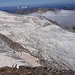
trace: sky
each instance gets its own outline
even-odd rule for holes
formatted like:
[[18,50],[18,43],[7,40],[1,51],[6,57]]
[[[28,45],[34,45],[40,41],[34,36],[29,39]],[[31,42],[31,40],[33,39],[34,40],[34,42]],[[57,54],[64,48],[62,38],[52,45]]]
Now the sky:
[[41,4],[52,4],[55,3],[53,4],[58,3],[66,3],[71,4],[69,3],[73,4],[71,3],[75,4],[75,0],[0,0],[0,7],[6,6],[10,6],[21,5],[25,5],[36,4],[34,5]]

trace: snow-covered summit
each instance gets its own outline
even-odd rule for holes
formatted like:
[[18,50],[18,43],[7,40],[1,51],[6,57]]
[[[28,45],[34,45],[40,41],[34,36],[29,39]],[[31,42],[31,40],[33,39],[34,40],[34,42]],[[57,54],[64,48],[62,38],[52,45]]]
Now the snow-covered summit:
[[21,9],[19,10],[23,9],[27,9],[27,6],[17,6],[17,9]]
[[[12,58],[16,58],[16,54],[17,55],[21,58],[22,58],[23,62],[24,60],[27,65],[35,66],[39,66],[43,65],[46,66],[50,66],[54,68],[62,69],[66,68],[64,69],[74,69],[75,71],[75,33],[71,32],[68,31],[63,29],[57,25],[56,25],[53,23],[49,21],[43,17],[41,16],[37,17],[33,16],[15,15],[11,14],[13,15],[3,12],[3,13],[0,12],[3,15],[0,15],[0,40],[1,40],[0,42],[1,44],[0,48],[4,46],[1,46],[3,45],[1,41],[3,41],[4,45],[6,45],[5,49],[3,50],[8,52],[5,52],[6,54],[13,51],[16,53],[15,57]],[[3,53],[0,53],[0,57],[2,57],[1,54]],[[6,48],[9,48],[7,51]],[[9,66],[8,64],[5,65]],[[17,43],[19,44],[14,44]],[[11,55],[10,56],[12,59]],[[39,63],[41,62],[42,64]],[[2,59],[1,61],[3,61]],[[16,43],[13,43],[14,42]],[[35,56],[37,57],[34,57]],[[46,62],[43,62],[44,61]],[[24,66],[24,63],[23,64]]]

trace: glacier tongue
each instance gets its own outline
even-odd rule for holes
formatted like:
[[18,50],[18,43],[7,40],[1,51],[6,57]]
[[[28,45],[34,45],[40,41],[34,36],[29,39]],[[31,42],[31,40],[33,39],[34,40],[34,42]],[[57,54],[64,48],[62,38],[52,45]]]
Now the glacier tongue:
[[[33,67],[33,64],[29,64],[35,62],[34,63],[34,66],[36,63],[36,66],[40,66],[40,63],[38,62],[42,62],[44,65],[45,66],[49,66],[60,69],[74,69],[75,71],[75,33],[71,32],[68,31],[63,29],[57,25],[56,25],[51,22],[50,22],[43,17],[28,16],[20,15],[12,15],[4,12],[0,12],[0,14],[1,14],[5,14],[2,16],[0,15],[0,43],[2,40],[5,44],[9,46],[8,49],[7,48],[7,46],[5,47],[7,50],[7,52],[4,52],[6,55],[7,53],[8,52],[13,51],[17,53],[18,52],[19,52],[19,48],[20,49],[20,52],[26,52],[25,50],[21,49],[20,48],[17,44],[17,47],[16,48],[12,47],[11,48],[12,44],[14,43],[4,42],[6,41],[2,39],[1,35],[3,35],[7,37],[13,41],[20,44],[24,49],[27,49],[27,52],[32,56],[29,56],[29,58],[31,57],[33,58],[34,56],[33,62],[32,62],[28,60],[26,62],[25,58],[23,59],[22,57],[23,61],[25,60],[27,65],[32,65]],[[1,56],[2,53],[0,51],[0,59],[1,59],[3,55]],[[48,62],[44,62],[41,60],[44,60]],[[3,60],[1,60],[0,65],[2,61],[3,63]],[[17,58],[16,60],[14,56],[15,61],[17,60]],[[4,54],[4,58],[3,59],[5,58],[6,59]],[[5,64],[8,66],[10,65]],[[15,56],[18,55],[18,54],[15,55]],[[12,58],[11,55],[10,58]],[[19,57],[21,58],[20,55]],[[11,44],[11,46],[9,45]],[[1,49],[1,45],[0,47]],[[4,48],[3,52],[4,50],[5,50]],[[7,16],[4,16],[5,15]],[[23,64],[24,66],[24,63]],[[2,65],[3,67],[3,64]]]

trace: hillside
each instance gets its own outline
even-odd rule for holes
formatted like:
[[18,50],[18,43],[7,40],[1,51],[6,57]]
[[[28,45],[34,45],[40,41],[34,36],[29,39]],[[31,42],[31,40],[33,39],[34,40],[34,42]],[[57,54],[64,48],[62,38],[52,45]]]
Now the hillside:
[[50,21],[45,18],[46,17],[41,16],[35,17],[36,16],[31,16],[17,15],[11,14],[1,11],[0,12],[0,43],[0,67],[6,66],[13,67],[11,66],[16,66],[18,67],[22,65],[23,66],[32,66],[30,67],[42,66],[51,67],[55,69],[70,69],[75,70],[75,33],[71,32],[68,31],[62,28],[58,25],[57,25],[50,20]]

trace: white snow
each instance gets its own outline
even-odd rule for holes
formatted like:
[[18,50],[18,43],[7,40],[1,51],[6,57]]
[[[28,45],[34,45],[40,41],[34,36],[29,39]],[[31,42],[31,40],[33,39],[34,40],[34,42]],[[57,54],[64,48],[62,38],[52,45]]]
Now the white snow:
[[[46,60],[50,62],[50,66],[51,65],[58,68],[73,69],[75,70],[75,33],[67,31],[68,30],[63,29],[60,27],[48,21],[42,17],[28,16],[23,16],[25,15],[20,16],[16,15],[15,14],[16,19],[18,19],[19,16],[19,19],[23,22],[21,22],[18,20],[17,20],[17,24],[16,24],[12,21],[14,20],[15,21],[16,21],[14,17],[13,17],[14,15],[9,15],[13,20],[11,20],[8,18],[9,20],[9,22],[7,20],[3,19],[3,21],[0,17],[0,23],[3,25],[0,25],[0,32],[12,40],[19,43],[20,44],[25,48],[29,50],[30,51],[32,55],[37,56],[39,60],[41,58],[42,60]],[[22,51],[23,56],[22,56],[18,53],[17,55],[22,58],[28,62],[29,62],[30,65],[37,65],[35,66],[40,65],[34,61],[37,59],[37,58],[32,57],[32,56],[23,52]],[[4,57],[5,59],[9,59],[8,58],[4,56],[2,54],[0,58],[2,63],[3,62],[5,61],[3,60],[2,59],[2,55],[4,60]],[[0,13],[3,14],[7,15],[7,13]],[[13,60],[8,63],[10,63],[13,62],[14,58]],[[11,57],[9,58],[11,61]],[[0,63],[0,64],[5,65],[1,63]],[[10,23],[11,21],[13,22],[11,23]],[[19,21],[20,23],[18,23]],[[24,55],[26,54],[26,56]],[[7,64],[9,65],[11,64]],[[4,18],[4,15],[3,16]],[[5,24],[7,25],[4,25]]]
[[20,62],[22,61],[20,60],[16,60],[13,58],[6,56],[6,53],[0,53],[0,67],[8,66],[11,67],[15,67],[17,64],[17,68],[22,65],[23,65],[27,66],[28,64]]
[[6,35],[10,35],[10,33],[8,31],[4,30],[2,31],[0,31],[0,33]]
[[16,52],[19,56],[27,62],[32,66],[34,67],[37,66],[42,66],[38,63],[36,62],[40,60],[39,59],[30,55],[29,53],[21,52]]

